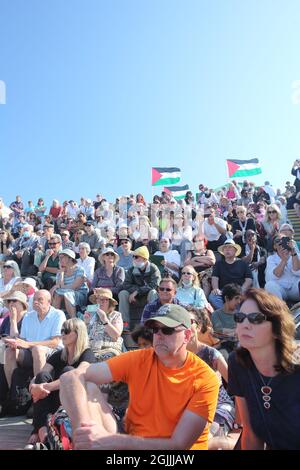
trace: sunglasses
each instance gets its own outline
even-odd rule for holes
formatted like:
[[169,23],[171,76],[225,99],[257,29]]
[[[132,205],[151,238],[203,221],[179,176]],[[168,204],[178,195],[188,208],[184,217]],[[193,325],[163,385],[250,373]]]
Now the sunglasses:
[[12,303],[10,302],[14,303],[18,302],[18,300],[12,299],[11,299],[6,302],[10,303]]
[[159,291],[164,292],[170,292],[174,289],[170,288],[159,287]]
[[243,322],[247,317],[247,320],[252,324],[256,324],[254,325],[260,324],[268,320],[265,314],[258,312],[253,313],[245,314],[241,312],[238,312],[234,314],[234,319],[236,323],[243,323]]
[[155,327],[150,328],[150,332],[151,330],[153,334],[158,334],[158,332],[160,332],[164,335],[166,336],[170,336],[174,334],[176,332],[183,331],[182,329],[178,330],[175,328],[165,326],[163,327],[159,327],[153,326]]
[[141,257],[137,255],[133,255],[134,260],[135,259],[137,259],[141,258]]
[[270,214],[274,214],[278,212],[274,210],[273,211],[269,211],[266,213]]
[[105,253],[105,256],[110,256],[114,257],[114,254],[112,253]]
[[5,232],[0,232],[0,236],[1,235],[5,234]]
[[72,330],[70,328],[66,327],[64,328],[62,328],[61,331],[61,335],[65,335],[70,334]]
[[187,272],[182,272],[182,275],[188,275],[193,276],[193,273]]
[[6,269],[4,268],[9,269],[13,269],[12,266],[8,266],[4,265],[3,268]]
[[60,243],[61,242],[52,242],[50,243],[49,241],[48,245],[50,246],[54,246]]

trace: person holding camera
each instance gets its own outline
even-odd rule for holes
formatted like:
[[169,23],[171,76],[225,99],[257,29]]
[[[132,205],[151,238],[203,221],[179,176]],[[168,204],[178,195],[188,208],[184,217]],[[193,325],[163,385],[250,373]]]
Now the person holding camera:
[[290,300],[296,302],[300,300],[299,288],[300,276],[300,259],[296,250],[296,242],[280,233],[274,238],[273,244],[274,254],[267,258],[267,264],[265,276],[266,280],[265,290],[284,300]]

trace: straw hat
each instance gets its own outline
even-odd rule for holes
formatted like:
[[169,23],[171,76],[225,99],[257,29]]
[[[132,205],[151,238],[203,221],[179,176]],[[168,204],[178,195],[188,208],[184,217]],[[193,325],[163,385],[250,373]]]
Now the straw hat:
[[36,282],[33,278],[27,277],[25,279],[15,283],[14,287],[21,286],[19,285],[24,285],[32,287],[35,290],[37,290]]
[[224,255],[223,251],[226,246],[231,246],[235,248],[236,250],[236,256],[239,256],[240,252],[241,254],[241,249],[240,245],[236,244],[232,239],[229,239],[225,241],[225,243],[218,248],[218,252]]
[[112,293],[110,289],[102,288],[94,288],[94,292],[89,298],[90,302],[94,304],[98,303],[97,300],[97,296],[99,299],[100,295],[101,297],[109,299],[111,304],[115,306],[116,305],[119,303],[113,298]]
[[3,298],[4,301],[7,302],[10,300],[16,300],[22,303],[24,307],[26,310],[28,309],[27,296],[23,293],[19,291],[14,291],[14,292],[10,294]]

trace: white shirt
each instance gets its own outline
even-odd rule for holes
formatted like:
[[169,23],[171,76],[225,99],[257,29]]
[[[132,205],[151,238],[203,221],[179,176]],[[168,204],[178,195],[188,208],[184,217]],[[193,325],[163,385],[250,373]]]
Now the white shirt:
[[283,273],[281,277],[277,277],[273,272],[276,267],[281,263],[281,259],[277,253],[275,253],[267,258],[267,264],[266,268],[265,275],[266,282],[271,281],[276,281],[282,287],[286,289],[291,289],[294,283],[300,281],[300,270],[294,271],[292,267],[292,257],[289,258],[287,264],[284,269]]
[[179,269],[175,270],[165,267],[164,268],[172,274],[174,274],[178,277],[180,262],[180,256],[177,250],[170,250],[166,252],[157,251],[154,253],[155,255],[164,256],[165,261],[168,263],[173,263],[177,265]]
[[[220,238],[221,234],[214,225],[209,224],[207,219],[205,219],[203,225],[205,238],[209,241],[216,241]],[[222,219],[215,217],[215,223],[225,230],[226,230],[227,226],[227,222]]]
[[82,267],[84,269],[86,278],[91,282],[92,282],[94,273],[95,265],[95,260],[93,257],[89,257],[89,256],[82,261],[80,257],[77,261],[77,265]]

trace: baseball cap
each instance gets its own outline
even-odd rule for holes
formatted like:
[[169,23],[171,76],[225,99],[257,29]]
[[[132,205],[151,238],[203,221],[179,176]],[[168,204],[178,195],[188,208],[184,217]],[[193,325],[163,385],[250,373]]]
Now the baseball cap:
[[184,325],[187,329],[191,327],[191,322],[190,313],[186,309],[179,305],[173,304],[164,304],[158,311],[156,316],[149,319],[145,321],[145,326],[149,325],[149,323],[153,321],[157,321],[161,323],[166,326],[174,328],[180,325]]

